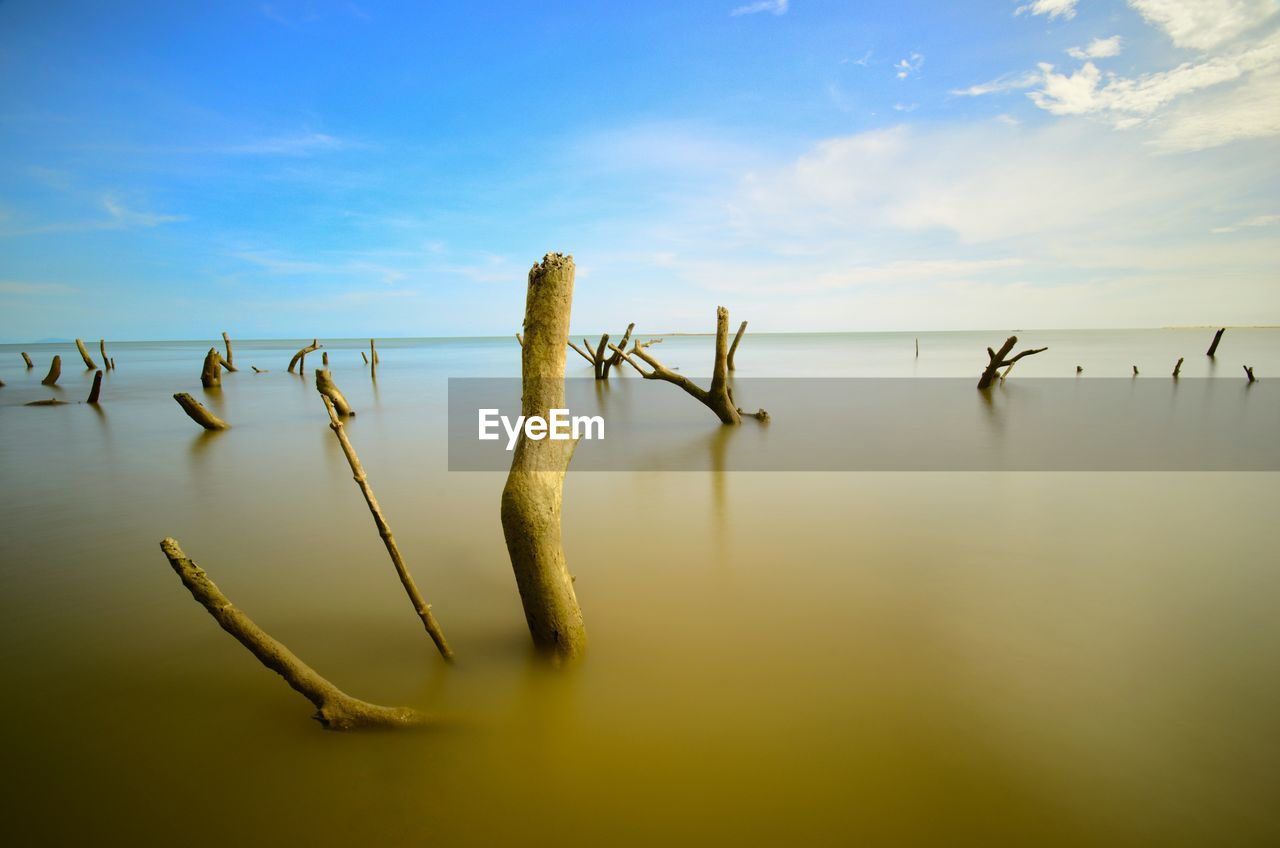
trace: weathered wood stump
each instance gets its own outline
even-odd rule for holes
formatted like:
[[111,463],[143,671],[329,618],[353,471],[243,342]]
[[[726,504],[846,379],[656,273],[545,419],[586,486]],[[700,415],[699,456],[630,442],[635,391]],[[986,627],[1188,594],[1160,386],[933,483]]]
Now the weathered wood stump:
[[86,370],[96,370],[98,366],[95,363],[90,356],[82,340],[78,338],[74,340],[77,348],[86,366]]
[[1216,331],[1210,346],[1206,352],[1206,356],[1210,357],[1214,357],[1225,330],[1225,328],[1221,328]]
[[49,386],[56,385],[61,373],[61,360],[59,355],[54,355],[50,367],[49,371],[45,378],[41,381],[42,385]]
[[212,413],[188,393],[177,393],[173,395],[175,400],[191,419],[201,426],[208,430],[225,430],[231,426]]
[[1023,357],[1036,354],[1047,350],[1047,348],[1031,349],[1024,351],[1009,359],[1006,358],[1018,341],[1016,336],[1010,336],[997,352],[988,347],[989,362],[984,371],[977,386],[979,390],[987,389],[996,380],[1000,368],[1010,367]]

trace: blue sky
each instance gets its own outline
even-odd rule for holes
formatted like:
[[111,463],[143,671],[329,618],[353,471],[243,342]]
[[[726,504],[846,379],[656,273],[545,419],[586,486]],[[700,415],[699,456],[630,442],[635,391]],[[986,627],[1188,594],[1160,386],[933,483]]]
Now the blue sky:
[[761,331],[1280,324],[1280,20],[1276,0],[1059,0],[944,2],[344,3],[52,3],[0,1],[0,340],[79,336],[116,338],[305,337],[502,334],[519,327],[527,267],[549,249],[574,253],[579,268],[573,325],[579,329],[709,330],[720,302]]

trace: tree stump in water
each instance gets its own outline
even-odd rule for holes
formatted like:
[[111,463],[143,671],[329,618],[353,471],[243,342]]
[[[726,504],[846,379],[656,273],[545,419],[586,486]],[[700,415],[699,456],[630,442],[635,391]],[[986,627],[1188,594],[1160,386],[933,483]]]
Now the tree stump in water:
[[[1036,354],[1047,350],[1047,348],[1031,349],[1024,351],[1009,359],[1004,358],[1010,353],[1017,342],[1017,336],[1010,336],[1002,346],[998,352],[988,347],[989,362],[981,377],[977,387],[981,390],[989,387],[996,380],[1000,367],[1010,367],[1023,357]],[[1081,370],[1078,366],[1077,373]]]
[[99,403],[100,394],[103,376],[103,370],[97,370],[95,373],[91,391],[87,399],[86,403],[95,405]]
[[1214,357],[1222,337],[1225,331],[1225,328],[1221,328],[1216,331],[1211,344],[1206,353],[1207,357]]
[[86,366],[86,370],[97,370],[97,365],[91,358],[82,340],[78,338],[74,340],[77,348]]
[[26,352],[21,352],[21,355],[25,363],[26,368],[30,369],[34,368],[34,364],[29,356]]
[[172,396],[188,416],[198,424],[208,430],[223,430],[228,429],[230,425],[216,416],[187,393],[177,393]]
[[201,383],[204,388],[220,387],[222,360],[216,348],[211,347],[206,355],[202,368],[201,377]]
[[[293,373],[295,367],[301,363],[305,368],[305,355],[310,352],[319,349],[318,340],[314,339],[311,344],[300,349],[291,359],[288,368],[289,373]],[[298,373],[303,374],[301,367]]]
[[61,373],[61,361],[59,355],[54,355],[47,376],[41,381],[42,385],[49,386],[56,385]]

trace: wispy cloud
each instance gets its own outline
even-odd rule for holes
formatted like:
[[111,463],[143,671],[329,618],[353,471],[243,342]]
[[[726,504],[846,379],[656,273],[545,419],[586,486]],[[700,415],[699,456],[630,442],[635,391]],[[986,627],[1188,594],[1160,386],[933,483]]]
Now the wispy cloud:
[[918,72],[924,63],[924,59],[923,55],[917,52],[913,52],[907,57],[894,64],[897,78],[901,80],[906,79],[911,75]]
[[1231,225],[1212,228],[1211,232],[1215,234],[1226,234],[1245,229],[1267,227],[1280,224],[1280,214],[1264,214],[1245,219]]
[[1107,58],[1119,55],[1122,49],[1122,37],[1117,35],[1106,38],[1095,38],[1085,47],[1072,47],[1067,50],[1068,55],[1081,60],[1099,58]]
[[0,281],[0,295],[14,295],[33,296],[67,294],[74,293],[78,291],[75,287],[58,283],[36,283],[16,281]]
[[1276,14],[1278,7],[1274,0],[1128,0],[1128,4],[1137,11],[1150,23],[1163,30],[1177,46],[1205,50],[1221,45],[1257,26]]
[[749,15],[767,12],[776,15],[786,14],[789,6],[789,0],[761,0],[734,8],[730,13],[731,16]]
[[139,228],[151,228],[186,220],[186,216],[148,212],[130,208],[112,196],[99,197],[96,204],[107,214],[102,218],[54,222],[0,230],[0,237],[16,237],[45,234],[102,230],[119,230]]
[[301,156],[319,152],[342,150],[358,146],[352,142],[324,133],[313,132],[293,135],[272,137],[244,143],[227,145],[220,147],[210,148],[210,152],[232,155],[268,155]]
[[987,82],[975,85],[962,89],[954,89],[949,93],[960,96],[981,96],[989,94],[1025,89],[1033,86],[1040,82],[1042,78],[1041,74],[1034,72],[1020,74],[1009,74]]
[[1075,17],[1077,0],[1033,0],[1033,2],[1020,6],[1015,11],[1015,16],[1027,13],[1033,15],[1045,15],[1051,20],[1061,17],[1067,21]]

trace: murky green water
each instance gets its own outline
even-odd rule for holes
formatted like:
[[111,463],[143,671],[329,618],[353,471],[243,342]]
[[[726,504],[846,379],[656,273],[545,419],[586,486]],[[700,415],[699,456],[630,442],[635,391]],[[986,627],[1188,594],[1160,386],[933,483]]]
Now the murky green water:
[[[3,658],[4,823],[15,844],[90,842],[160,844],[756,844],[1263,845],[1280,839],[1274,789],[1280,753],[1280,579],[1276,473],[571,473],[565,490],[565,546],[590,635],[589,660],[572,673],[550,673],[533,660],[497,517],[502,473],[447,473],[443,438],[446,377],[514,375],[519,349],[508,339],[385,342],[375,385],[352,343],[328,342],[335,378],[359,413],[348,429],[409,563],[460,657],[445,669],[401,592],[310,381],[283,373],[296,342],[236,343],[238,366],[219,392],[203,393],[197,380],[205,343],[109,344],[120,368],[107,376],[102,407],[22,408],[40,396],[82,400],[90,386],[71,345],[27,346],[38,367],[26,373],[13,345],[0,352],[0,654]],[[308,718],[311,706],[254,661],[188,597],[157,547],[172,534],[239,607],[338,685],[367,700],[416,705],[441,717],[433,729],[415,733],[327,734]],[[1207,331],[1022,333],[1049,353],[1020,362],[1014,376],[1126,376],[1137,363],[1145,379],[1164,379],[1179,355],[1186,375],[1242,383],[1245,362],[1265,380],[1280,373],[1280,332],[1228,330],[1214,367],[1203,357]],[[997,334],[925,334],[916,361],[910,335],[747,337],[738,356],[740,376],[975,376]],[[170,399],[189,390],[234,425],[226,434],[202,435]],[[670,338],[654,352],[693,375],[710,359],[708,338]],[[53,352],[63,355],[61,390],[38,386]],[[713,444],[717,423],[709,416],[680,440]]]

